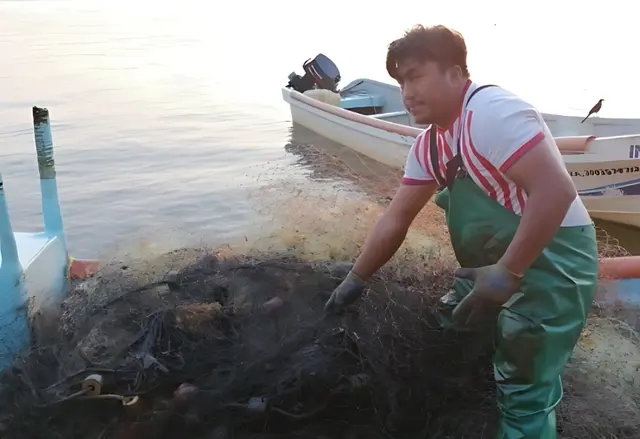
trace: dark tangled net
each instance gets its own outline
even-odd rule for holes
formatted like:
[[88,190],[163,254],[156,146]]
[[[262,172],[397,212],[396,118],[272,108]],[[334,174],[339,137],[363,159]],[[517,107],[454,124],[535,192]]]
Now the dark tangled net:
[[[458,415],[466,410],[476,411],[474,425],[486,425],[489,412],[477,408],[491,406],[491,385],[488,379],[489,351],[460,349],[461,335],[442,335],[428,310],[434,301],[415,286],[378,278],[359,310],[346,316],[322,319],[323,302],[345,273],[340,264],[303,263],[281,255],[259,260],[244,258],[221,260],[205,252],[183,249],[166,257],[197,260],[184,270],[170,272],[165,280],[138,287],[131,269],[108,266],[98,278],[76,287],[67,300],[59,332],[42,343],[5,378],[12,391],[5,403],[17,408],[8,421],[7,437],[83,437],[177,437],[188,431],[195,438],[215,430],[235,432],[232,437],[294,437],[336,436],[334,432],[348,430],[367,437],[384,437],[422,432],[432,437],[447,437],[462,428]],[[73,385],[95,371],[105,376],[105,392],[141,396],[140,411],[132,419],[134,408],[124,408],[116,401],[58,401],[77,390]],[[200,390],[192,399],[182,404],[172,394],[181,383],[194,383]],[[281,299],[282,306],[274,312],[265,311],[273,297]],[[439,281],[436,287],[444,290],[447,281]]]
[[[491,346],[488,337],[479,333],[449,333],[439,330],[434,314],[438,296],[450,285],[450,275],[433,270],[425,279],[393,281],[382,271],[372,284],[370,293],[355,310],[341,317],[322,318],[323,303],[349,267],[337,262],[301,262],[287,255],[221,258],[210,252],[190,249],[170,252],[159,266],[167,267],[178,261],[185,267],[142,279],[136,268],[113,262],[95,278],[76,286],[66,302],[60,325],[48,328],[31,351],[4,378],[2,438],[254,438],[387,438],[391,437],[466,438],[491,438],[496,424],[491,377]],[[125,408],[116,400],[60,400],[77,390],[77,383],[92,372],[104,376],[103,393],[140,396],[138,404]]]

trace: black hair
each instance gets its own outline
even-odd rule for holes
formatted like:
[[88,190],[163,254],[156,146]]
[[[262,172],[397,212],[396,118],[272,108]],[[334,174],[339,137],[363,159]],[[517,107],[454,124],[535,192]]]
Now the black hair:
[[465,40],[459,32],[442,25],[425,27],[421,25],[417,25],[405,32],[404,36],[394,41],[389,45],[387,54],[386,65],[389,75],[399,82],[403,79],[398,76],[398,67],[399,63],[408,59],[414,59],[420,62],[433,61],[439,64],[443,69],[459,65],[464,75],[469,76],[467,65],[467,50]]

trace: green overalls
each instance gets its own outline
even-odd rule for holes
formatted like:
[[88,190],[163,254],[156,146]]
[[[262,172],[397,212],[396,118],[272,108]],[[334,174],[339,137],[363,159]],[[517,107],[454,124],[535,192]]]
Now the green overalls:
[[[498,439],[556,439],[555,407],[562,398],[561,374],[575,347],[591,306],[597,283],[598,271],[597,247],[594,226],[561,227],[551,242],[524,275],[522,287],[502,308],[498,314],[495,341],[494,374],[497,386],[497,403],[501,418]],[[435,203],[445,211],[452,244],[458,261],[462,267],[480,267],[497,263],[508,247],[520,223],[520,217],[501,205],[479,188],[463,169],[458,138],[457,155],[447,165],[446,179],[440,175],[435,178],[444,189],[435,197]],[[458,300],[470,292],[473,282],[457,278],[453,298]],[[437,148],[431,147],[432,163],[437,163]],[[469,98],[479,91],[485,87],[479,87]]]

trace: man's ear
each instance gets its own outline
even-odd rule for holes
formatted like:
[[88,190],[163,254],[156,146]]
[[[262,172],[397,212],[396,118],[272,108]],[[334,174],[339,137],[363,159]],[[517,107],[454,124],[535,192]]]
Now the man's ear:
[[466,80],[465,76],[460,66],[455,66],[449,67],[446,72],[446,75],[448,79],[451,83],[457,82],[463,79],[464,79]]

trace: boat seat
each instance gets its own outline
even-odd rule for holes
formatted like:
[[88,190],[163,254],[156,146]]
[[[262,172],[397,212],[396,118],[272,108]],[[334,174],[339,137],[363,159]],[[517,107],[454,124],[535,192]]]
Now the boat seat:
[[351,109],[373,107],[383,107],[385,103],[384,99],[382,95],[370,94],[353,94],[342,97],[340,107],[346,109]]
[[[65,292],[65,275],[68,263],[65,246],[61,238],[48,236],[44,233],[27,233],[15,232],[14,236],[16,241],[19,261],[24,273],[23,282],[34,311],[37,310],[51,299],[56,300],[64,296]],[[6,283],[6,279],[0,279],[0,284]],[[3,263],[0,254],[0,265]]]
[[406,116],[409,114],[408,111],[404,110],[402,111],[398,111],[386,113],[382,113],[373,115],[370,116],[377,119],[383,119],[381,120],[402,116]]
[[565,136],[561,137],[554,137],[556,144],[563,155],[576,154],[585,154],[588,150],[588,143],[596,138],[596,136]]
[[[18,255],[20,263],[23,268],[28,268],[41,251],[46,247],[50,240],[50,238],[43,234],[27,233],[21,233],[19,232],[14,234],[18,251]],[[2,256],[0,253],[0,265],[2,261]]]

